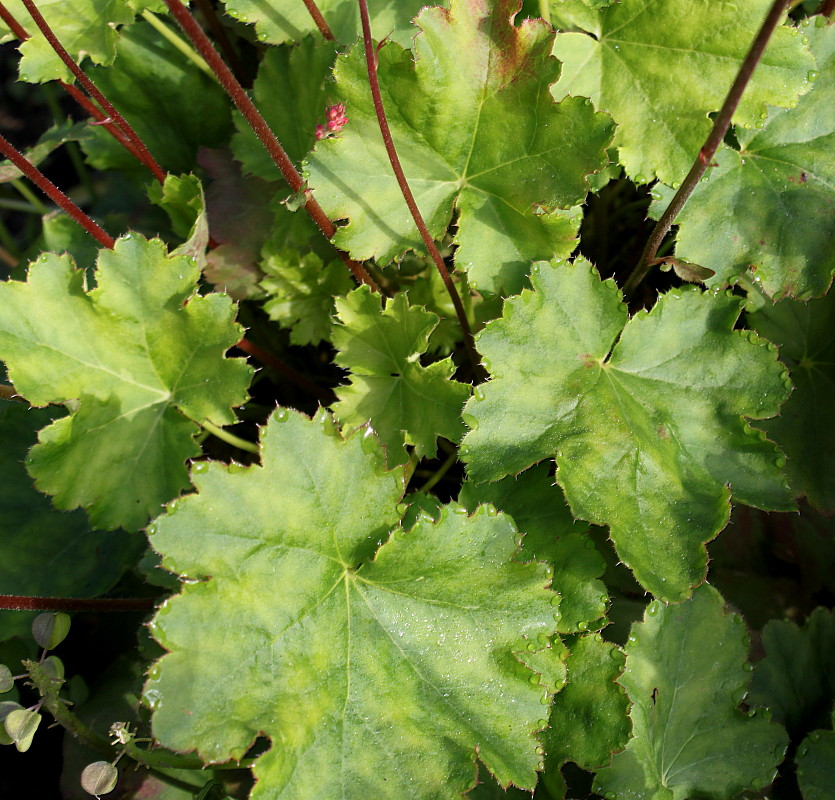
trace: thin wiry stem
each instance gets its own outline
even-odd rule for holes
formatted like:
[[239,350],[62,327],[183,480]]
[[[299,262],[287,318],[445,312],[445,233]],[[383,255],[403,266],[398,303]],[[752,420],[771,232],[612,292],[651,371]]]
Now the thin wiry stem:
[[[304,181],[271,129],[230,69],[223,60],[189,10],[180,0],[165,0],[167,6],[192,43],[217,76],[222,86],[267,150],[272,159],[293,191],[297,193],[304,192],[306,198],[305,209],[326,237],[330,240],[337,230],[322,208],[306,188]],[[341,251],[340,256],[358,281],[365,283],[375,291],[379,291],[379,286],[361,264],[354,261]]]
[[320,32],[326,40],[335,41],[335,37],[314,0],[302,0]]
[[775,0],[738,71],[737,75],[717,116],[711,131],[688,174],[653,230],[638,263],[624,286],[623,292],[626,297],[630,296],[646,275],[664,238],[708,167],[712,165],[713,156],[727,133],[731,120],[746,87],[774,31],[782,19],[788,0]]
[[108,234],[59,189],[38,169],[29,161],[0,134],[0,152],[32,182],[45,194],[100,243],[107,248],[112,248],[116,241]]
[[228,37],[224,27],[218,18],[210,0],[196,0],[196,5],[219,45],[225,59],[236,76],[243,86],[250,87],[252,82],[241,62],[237,52]]
[[164,183],[165,173],[157,163],[139,136],[119,112],[107,99],[79,67],[57,38],[35,4],[34,0],[21,0],[35,23],[55,52],[83,87],[96,101],[104,111],[118,126],[133,145],[142,162],[149,168],[160,183]]
[[7,610],[30,610],[76,612],[132,612],[149,611],[155,609],[155,602],[153,598],[73,598],[0,595],[0,609]]
[[377,54],[374,49],[371,33],[367,1],[359,0],[367,69],[373,102],[383,140],[392,168],[403,196],[424,243],[440,274],[454,306],[464,337],[465,344],[477,381],[483,380],[485,373],[480,363],[480,357],[476,349],[473,336],[463,304],[444,262],[420,212],[404,173],[392,139],[382,100],[377,73]]

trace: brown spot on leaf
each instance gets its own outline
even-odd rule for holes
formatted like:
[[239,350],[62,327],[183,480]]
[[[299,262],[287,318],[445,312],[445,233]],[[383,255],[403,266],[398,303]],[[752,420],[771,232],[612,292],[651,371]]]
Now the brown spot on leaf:
[[659,438],[664,439],[669,439],[669,433],[665,425],[661,424],[657,428],[656,433]]

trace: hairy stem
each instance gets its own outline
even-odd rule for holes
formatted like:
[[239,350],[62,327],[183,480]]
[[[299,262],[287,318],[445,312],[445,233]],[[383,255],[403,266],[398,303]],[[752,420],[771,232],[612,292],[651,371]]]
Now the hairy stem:
[[117,110],[97,88],[75,62],[60,42],[36,6],[34,0],[21,0],[35,23],[55,52],[84,88],[114,121],[133,145],[142,162],[149,168],[160,183],[164,183],[165,174],[150,153],[142,140]]
[[260,451],[258,445],[247,441],[215,425],[207,420],[200,423],[201,427],[219,439],[241,450],[258,455]]
[[359,0],[367,69],[373,102],[380,130],[387,153],[401,192],[428,251],[440,274],[454,306],[462,330],[467,351],[473,367],[477,382],[484,380],[486,375],[480,363],[480,357],[476,349],[473,336],[463,304],[444,262],[419,210],[404,173],[392,139],[382,100],[377,73],[377,56],[372,42],[367,0]]
[[244,87],[250,87],[252,82],[241,62],[237,52],[230,41],[225,28],[218,18],[214,8],[210,0],[196,0],[196,5],[210,29],[222,52],[224,57],[237,78]]
[[[217,76],[222,86],[267,150],[270,156],[293,191],[297,193],[304,192],[306,197],[305,209],[326,237],[331,239],[336,229],[321,207],[306,188],[303,180],[277,138],[239,82],[220,56],[189,10],[178,0],[165,0],[167,6],[192,43]],[[362,265],[352,260],[344,253],[340,252],[340,256],[358,281],[365,283],[375,291],[379,291],[378,285]]]
[[111,237],[47,178],[0,134],[0,152],[7,158],[46,195],[105,247],[109,249],[114,246],[115,240]]
[[0,609],[23,611],[30,610],[76,612],[134,612],[149,611],[155,609],[155,602],[153,598],[73,598],[0,595]]
[[715,120],[711,131],[688,174],[653,230],[638,263],[624,286],[624,295],[629,298],[646,275],[662,241],[712,161],[714,154],[724,138],[743,93],[774,31],[782,19],[788,0],[775,0],[738,71],[737,75]]
[[306,7],[323,37],[327,40],[331,41],[335,41],[335,37],[314,0],[303,0]]

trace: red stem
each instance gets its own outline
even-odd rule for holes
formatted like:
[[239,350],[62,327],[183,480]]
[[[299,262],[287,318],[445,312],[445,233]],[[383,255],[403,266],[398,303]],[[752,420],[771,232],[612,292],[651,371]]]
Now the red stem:
[[16,19],[6,8],[2,2],[0,2],[0,17],[10,29],[15,36],[22,42],[27,40],[29,37],[27,33]]
[[40,597],[5,595],[0,595],[0,610],[31,610],[54,611],[84,611],[133,612],[154,610],[156,601],[152,598],[82,598]]
[[324,18],[314,0],[302,0],[318,28],[320,32],[326,40],[335,41],[335,37]]
[[646,275],[664,238],[708,167],[713,165],[713,156],[727,133],[731,120],[746,87],[774,31],[782,19],[788,0],[775,0],[738,71],[737,75],[715,120],[713,128],[688,174],[653,230],[639,261],[623,288],[624,296],[629,297]]
[[243,339],[235,345],[239,349],[274,369],[292,381],[318,398],[323,405],[329,405],[334,399],[332,393],[324,389],[276,357],[268,353],[247,339]]
[[212,32],[232,70],[242,84],[248,88],[251,84],[251,80],[246,73],[235,49],[232,45],[223,26],[219,20],[210,0],[196,0],[196,4]]
[[[165,0],[167,6],[192,43],[216,75],[222,86],[267,150],[270,156],[294,192],[305,192],[307,198],[305,209],[326,237],[331,240],[336,229],[321,207],[306,188],[304,181],[287,155],[279,141],[232,72],[222,59],[187,7],[179,0]],[[352,260],[344,253],[340,252],[340,256],[358,281],[365,283],[375,291],[379,291],[378,285],[362,265]]]
[[377,55],[373,47],[368,10],[367,0],[359,0],[359,4],[364,40],[367,69],[373,102],[384,144],[394,173],[401,191],[414,221],[442,279],[452,301],[464,335],[464,340],[478,383],[486,376],[481,364],[463,304],[444,262],[419,210],[404,173],[392,139],[382,100],[377,73]]
[[0,134],[0,151],[7,158],[33,183],[54,202],[106,248],[112,248],[116,241],[111,237],[74,203],[39,170],[33,165]]
[[824,16],[831,17],[835,8],[835,0],[825,0],[820,9],[819,13]]
[[[98,121],[114,138],[143,164],[142,159],[134,146],[106,115],[85,95],[74,85],[59,81],[61,86],[84,110]],[[0,1],[0,16],[17,38],[22,42],[28,39],[29,35],[7,8]]]
[[125,119],[98,89],[80,68],[61,44],[50,27],[37,8],[33,0],[21,0],[28,12],[53,49],[87,92],[98,102],[101,107],[114,121],[133,145],[142,162],[149,168],[160,183],[165,183],[165,173],[154,159],[141,139]]

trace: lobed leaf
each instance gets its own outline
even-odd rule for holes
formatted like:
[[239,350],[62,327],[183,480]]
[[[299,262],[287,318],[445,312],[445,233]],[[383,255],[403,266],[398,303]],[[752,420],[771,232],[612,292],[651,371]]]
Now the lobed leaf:
[[465,407],[465,420],[473,428],[464,438],[461,452],[472,481],[494,481],[551,456],[557,459],[556,477],[575,516],[608,526],[619,555],[646,589],[669,601],[683,599],[704,577],[707,559],[704,544],[727,524],[731,494],[740,503],[780,510],[794,507],[780,471],[785,462],[778,449],[743,419],[773,417],[788,392],[773,348],[753,333],[733,330],[741,302],[732,296],[704,294],[691,287],[662,295],[653,310],[630,319],[613,281],[601,281],[591,264],[580,258],[575,264],[535,264],[531,279],[534,289],[506,302],[503,318],[487,325],[476,341],[492,380],[480,387]]
[[[117,46],[118,62],[113,68],[98,67],[88,70],[89,76],[131,125],[165,171],[181,174],[193,171],[199,146],[216,147],[226,144],[231,128],[230,102],[220,86],[205,74],[179,50],[147,23],[141,22],[131,26],[122,33]],[[135,173],[145,169],[126,149],[104,130],[94,126],[82,143],[82,149],[93,167],[103,170],[117,170]]]
[[762,637],[766,655],[756,666],[751,694],[751,703],[765,706],[771,710],[776,721],[784,725],[793,739],[797,740],[814,729],[828,726],[831,708],[835,698],[835,677],[830,667],[835,654],[835,617],[831,611],[819,607],[811,615],[802,628],[788,621],[772,620],[765,626]]
[[826,800],[835,794],[835,730],[815,730],[801,744],[797,752],[797,781],[804,800]]
[[780,347],[781,361],[788,367],[795,389],[778,416],[759,425],[784,449],[788,459],[786,469],[791,484],[795,491],[806,496],[814,507],[828,513],[835,511],[835,488],[831,479],[835,466],[835,427],[833,417],[835,405],[835,295],[831,293],[823,298],[807,302],[785,300],[773,306],[767,305],[748,317],[753,327]]
[[[96,64],[110,65],[116,58],[117,26],[133,22],[134,12],[125,0],[39,0],[37,7],[59,41],[77,63],[87,56]],[[20,0],[7,0],[4,4],[30,37],[18,47],[22,56],[19,67],[19,81],[41,83],[59,79],[72,84],[75,79],[40,31]],[[5,23],[0,19],[0,42],[14,38]]]
[[[297,40],[308,34],[321,35],[312,17],[303,4],[285,2],[281,0],[224,0],[227,15],[245,23],[254,23],[259,41],[279,44]],[[408,48],[415,34],[411,21],[424,5],[423,0],[368,0],[369,14],[373,35],[379,39],[386,37]],[[352,0],[319,0],[316,4],[339,43],[352,44],[361,33],[358,5]]]
[[410,307],[404,293],[397,294],[382,311],[380,296],[371,293],[368,287],[359,287],[344,298],[335,299],[339,324],[334,327],[332,336],[337,352],[335,362],[350,371],[350,383],[335,390],[339,401],[332,407],[335,415],[348,425],[359,426],[369,422],[389,451],[390,463],[401,463],[406,458],[403,444],[413,444],[418,457],[436,455],[438,435],[457,443],[465,431],[460,412],[470,393],[470,387],[451,380],[455,367],[450,357],[423,367],[419,357],[427,351],[430,332],[439,324],[437,316],[419,307]]
[[221,295],[197,296],[194,289],[200,271],[194,259],[167,256],[163,242],[128,233],[111,251],[99,251],[96,288],[85,292],[84,273],[75,269],[71,257],[44,254],[31,266],[27,283],[10,282],[0,285],[0,351],[16,389],[34,405],[74,401],[74,413],[44,428],[26,463],[39,489],[53,495],[57,508],[86,507],[94,527],[136,529],[159,507],[189,485],[184,461],[200,452],[192,438],[203,419],[222,426],[236,421],[231,408],[244,403],[251,370],[242,359],[224,360],[223,353],[241,338],[231,302]]
[[472,513],[480,503],[488,503],[512,517],[519,531],[523,533],[520,551],[521,559],[544,561],[551,565],[554,571],[553,588],[561,594],[559,632],[571,633],[604,625],[608,598],[606,586],[599,580],[606,566],[588,535],[588,526],[574,519],[561,491],[549,475],[548,465],[543,463],[530,468],[522,473],[491,484],[463,483],[458,501]]
[[595,790],[614,800],[684,800],[693,796],[710,800],[727,800],[747,788],[757,791],[772,781],[788,744],[784,729],[759,716],[749,717],[738,710],[751,676],[744,668],[749,643],[743,620],[738,615],[725,613],[722,596],[707,584],[695,590],[691,599],[679,605],[666,606],[655,600],[648,606],[643,622],[634,624],[626,650],[626,668],[620,680],[633,703],[631,714],[633,734],[625,750],[613,757],[612,764],[597,773]]
[[262,432],[262,466],[243,468],[207,463],[193,476],[198,493],[178,501],[148,530],[165,566],[187,578],[182,594],[165,602],[150,627],[168,653],[152,669],[144,694],[154,707],[153,730],[162,743],[180,750],[196,749],[208,763],[241,757],[261,732],[272,739],[273,747],[257,760],[252,800],[280,795],[295,797],[456,799],[475,782],[475,753],[502,782],[533,788],[541,761],[533,731],[543,728],[550,682],[522,666],[548,648],[558,597],[545,589],[550,573],[544,565],[515,563],[514,528],[506,517],[485,511],[471,517],[454,504],[444,509],[437,523],[423,516],[410,531],[389,532],[398,519],[397,503],[403,492],[403,470],[384,471],[383,452],[372,437],[356,434],[343,441],[325,413],[312,420],[280,409]]
[[[835,56],[835,27],[826,25],[818,27],[807,18],[801,28],[809,40],[820,74],[807,94],[789,109],[772,109],[762,130],[740,132],[740,150],[724,147],[717,153],[716,165],[699,184],[678,218],[677,254],[714,270],[717,274],[706,283],[715,286],[733,284],[749,270],[758,286],[776,301],[787,295],[805,300],[827,292],[835,272],[835,253],[830,243],[834,219],[832,197],[835,180]],[[662,200],[670,197],[673,191],[660,187],[656,190]],[[660,202],[653,210],[657,215],[662,211]]]
[[[307,37],[294,46],[269,47],[259,66],[253,89],[254,100],[291,160],[298,162],[313,148],[317,124],[324,122],[328,91],[325,82],[331,75],[336,52],[333,42],[323,41],[319,38]],[[275,164],[258,138],[239,112],[235,112],[233,118],[236,129],[231,145],[235,158],[242,164],[244,173],[254,174],[267,180],[275,180],[281,177]],[[308,13],[301,5],[302,13]]]
[[621,649],[597,635],[578,636],[571,644],[567,662],[568,676],[566,686],[556,697],[552,706],[549,727],[542,735],[549,765],[555,767],[568,759],[586,769],[593,770],[608,764],[614,751],[623,750],[630,735],[629,701],[622,687],[617,681],[623,672],[625,659]]
[[[596,113],[588,101],[574,97],[555,105],[547,89],[558,77],[559,65],[550,55],[553,33],[542,20],[525,20],[518,28],[510,24],[519,4],[514,0],[468,2],[453,0],[449,10],[427,7],[416,20],[423,33],[415,39],[415,58],[395,44],[378,50],[380,82],[386,113],[403,169],[431,235],[441,239],[457,210],[456,267],[467,271],[470,286],[493,292],[519,292],[532,260],[571,253],[581,219],[577,207],[588,191],[587,176],[606,166],[605,150],[614,131],[610,117]],[[359,261],[374,257],[385,263],[423,245],[391,169],[379,131],[369,89],[363,48],[359,45],[337,60],[335,96],[347,105],[349,122],[337,137],[319,143],[305,165],[317,199],[331,219],[348,218],[333,240]]]
[[[36,490],[23,464],[27,451],[36,440],[36,431],[61,416],[57,409],[29,409],[22,403],[2,401],[0,407],[0,509],[0,585],[4,594],[53,597],[95,597],[111,589],[126,569],[134,563],[142,549],[141,537],[132,537],[121,531],[90,535],[90,524],[82,512],[62,513],[53,508],[47,498]],[[0,614],[0,641],[15,637],[29,638],[33,613],[3,610]],[[71,556],[73,569],[66,569],[67,560]]]
[[[641,184],[656,176],[673,186],[684,178],[712,127],[708,114],[719,110],[771,2],[767,0],[715,2],[711,0],[625,0],[602,10],[592,35],[576,32],[558,34],[553,52],[564,64],[562,76],[552,91],[557,99],[569,95],[590,97],[599,109],[611,113],[618,125],[614,141],[627,174]],[[734,123],[760,126],[765,119],[766,105],[788,106],[810,87],[806,76],[816,65],[795,31],[786,25],[776,30],[734,114]]]

